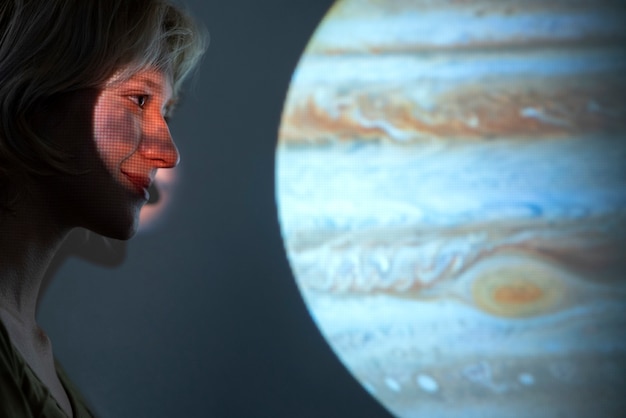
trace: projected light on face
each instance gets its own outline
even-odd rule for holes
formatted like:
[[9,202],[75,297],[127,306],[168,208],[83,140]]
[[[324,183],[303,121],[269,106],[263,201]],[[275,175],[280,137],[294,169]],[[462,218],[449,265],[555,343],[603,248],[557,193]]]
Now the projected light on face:
[[619,416],[626,406],[623,388],[626,383],[626,188],[626,67],[624,7],[617,1],[415,0],[344,0],[336,3],[314,34],[294,74],[283,112],[277,156],[277,196],[282,232],[292,270],[314,320],[342,362],[375,398],[397,417],[554,417]]
[[[172,168],[178,163],[179,155],[170,134],[167,122],[167,118],[173,103],[172,88],[169,78],[164,73],[154,70],[145,70],[129,78],[119,79],[114,75],[100,94],[95,105],[94,116],[94,138],[99,156],[106,169],[105,177],[111,177],[114,182],[127,190],[132,198],[127,203],[121,192],[107,197],[109,201],[113,200],[123,204],[123,210],[115,211],[115,205],[108,203],[106,208],[110,215],[120,212],[118,218],[130,217],[132,224],[138,224],[144,229],[156,219],[166,206],[174,179],[173,175],[162,170]],[[97,188],[103,192],[114,187],[106,185],[106,181],[94,176],[102,186]],[[131,226],[131,234],[136,226]],[[148,202],[153,204],[144,206]]]

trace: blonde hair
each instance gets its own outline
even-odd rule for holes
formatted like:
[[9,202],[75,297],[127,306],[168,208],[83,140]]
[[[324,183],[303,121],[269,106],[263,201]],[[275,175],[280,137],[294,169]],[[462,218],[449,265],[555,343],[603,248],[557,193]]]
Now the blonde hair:
[[154,68],[171,75],[174,94],[178,94],[182,83],[196,65],[206,48],[208,37],[206,30],[195,22],[185,11],[166,0],[1,0],[0,5],[0,209],[14,201],[19,193],[14,184],[17,177],[23,175],[51,175],[61,172],[70,173],[65,153],[46,140],[45,133],[34,132],[31,120],[37,108],[56,95],[82,89],[102,87],[108,79],[117,73],[121,80],[147,68]]

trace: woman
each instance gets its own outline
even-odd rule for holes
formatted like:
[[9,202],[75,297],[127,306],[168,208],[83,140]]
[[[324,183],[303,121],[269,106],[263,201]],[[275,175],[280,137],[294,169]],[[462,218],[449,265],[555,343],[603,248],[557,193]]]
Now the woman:
[[0,4],[0,417],[87,417],[92,416],[54,360],[50,340],[36,322],[37,299],[44,274],[55,252],[72,229],[79,226],[115,239],[128,239],[136,232],[140,209],[148,199],[148,189],[158,169],[175,167],[180,157],[170,135],[167,122],[181,85],[204,51],[206,35],[186,14],[164,0],[3,0]]

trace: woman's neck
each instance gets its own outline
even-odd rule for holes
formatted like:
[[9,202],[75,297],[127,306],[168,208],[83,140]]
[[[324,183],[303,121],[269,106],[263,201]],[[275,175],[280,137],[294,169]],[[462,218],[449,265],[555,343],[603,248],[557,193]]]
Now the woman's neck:
[[38,299],[45,273],[56,252],[70,231],[61,227],[50,217],[44,204],[37,205],[20,202],[11,213],[3,213],[0,217],[0,307],[22,321],[27,326],[34,325]]

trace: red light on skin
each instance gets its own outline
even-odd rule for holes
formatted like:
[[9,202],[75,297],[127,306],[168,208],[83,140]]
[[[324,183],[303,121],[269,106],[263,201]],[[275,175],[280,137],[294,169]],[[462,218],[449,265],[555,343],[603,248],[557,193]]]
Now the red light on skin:
[[139,233],[152,229],[156,225],[158,220],[163,218],[167,208],[172,198],[173,193],[178,175],[178,170],[174,168],[172,169],[164,169],[158,170],[154,182],[154,186],[158,189],[159,197],[157,202],[147,204],[141,209],[139,221]]

